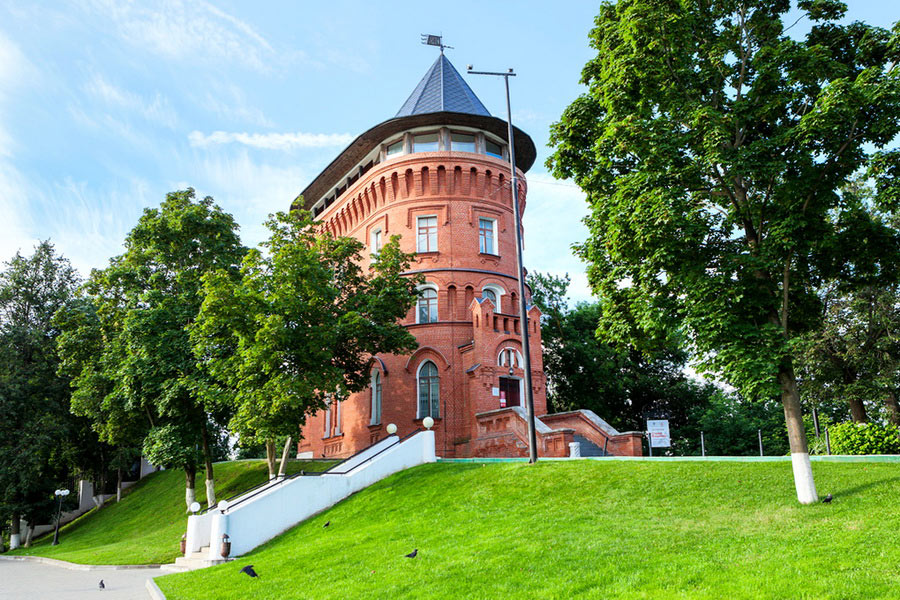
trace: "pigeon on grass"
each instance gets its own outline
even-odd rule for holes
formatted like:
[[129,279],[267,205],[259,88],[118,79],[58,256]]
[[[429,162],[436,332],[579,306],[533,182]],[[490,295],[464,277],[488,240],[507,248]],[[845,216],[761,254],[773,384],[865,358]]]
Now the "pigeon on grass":
[[240,571],[241,573],[245,573],[246,574],[252,578],[258,578],[259,576],[254,570],[252,565],[248,565],[243,567]]
[[416,558],[418,550],[419,549],[415,549],[410,553],[405,555],[406,558]]
[[833,500],[833,496],[831,494],[827,494],[823,499],[822,502],[825,503],[829,503]]
[[326,528],[330,526],[330,520],[326,522],[323,526],[323,528]]

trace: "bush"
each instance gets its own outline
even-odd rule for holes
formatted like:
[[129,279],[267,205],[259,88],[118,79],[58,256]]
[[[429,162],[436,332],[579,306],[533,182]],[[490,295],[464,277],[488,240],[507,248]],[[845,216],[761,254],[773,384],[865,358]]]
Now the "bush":
[[900,431],[897,426],[874,423],[857,423],[847,422],[831,426],[829,430],[832,452],[836,454],[857,455],[882,454],[900,454]]

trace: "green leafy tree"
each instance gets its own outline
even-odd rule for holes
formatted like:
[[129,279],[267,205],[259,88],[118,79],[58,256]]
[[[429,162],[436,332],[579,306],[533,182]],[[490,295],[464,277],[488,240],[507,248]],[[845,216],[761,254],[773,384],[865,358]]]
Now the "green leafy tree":
[[25,516],[32,525],[35,519],[48,516],[47,509],[53,498],[52,491],[66,480],[71,470],[66,458],[74,425],[69,410],[68,379],[57,374],[58,362],[55,345],[57,331],[51,323],[54,313],[71,301],[78,284],[78,276],[67,260],[56,254],[52,245],[46,241],[40,243],[29,258],[17,253],[0,274],[0,416],[0,515],[11,520],[11,546],[20,543],[20,519]]
[[649,348],[676,329],[683,331],[701,370],[719,375],[752,399],[780,394],[784,409],[799,501],[810,504],[816,497],[795,374],[795,337],[816,327],[820,311],[815,286],[827,277],[860,280],[880,269],[886,248],[852,245],[871,224],[845,218],[840,191],[857,171],[870,167],[877,178],[878,201],[896,206],[900,199],[895,177],[900,165],[897,152],[872,153],[894,139],[900,129],[900,82],[898,33],[860,23],[840,24],[846,6],[834,0],[803,0],[798,8],[814,24],[804,39],[791,39],[782,18],[791,7],[789,1],[753,0],[665,2],[625,0],[602,4],[589,40],[598,54],[583,68],[582,81],[589,90],[572,103],[551,130],[555,151],[548,163],[557,177],[572,177],[588,196],[590,237],[578,250],[589,265],[588,277],[596,293],[604,298],[602,330],[607,339]]
[[548,376],[548,400],[556,411],[590,409],[619,430],[644,430],[647,418],[668,418],[673,441],[673,453],[684,453],[684,444],[676,441],[688,438],[681,430],[693,431],[691,423],[695,409],[708,407],[715,390],[713,386],[690,379],[685,373],[687,357],[674,335],[665,347],[649,357],[632,346],[618,347],[597,337],[597,327],[602,315],[601,302],[579,303],[571,308],[567,292],[570,279],[536,273],[528,277],[534,303],[541,308],[544,368]]
[[136,438],[148,435],[143,446],[150,462],[185,469],[187,506],[194,501],[195,476],[199,465],[205,464],[207,501],[215,504],[213,480],[214,450],[210,432],[229,419],[231,409],[228,396],[212,398],[202,393],[208,386],[209,375],[193,354],[188,329],[196,319],[202,303],[202,276],[215,270],[235,279],[246,249],[239,242],[237,223],[208,197],[196,201],[193,189],[170,193],[159,208],[147,209],[125,240],[126,253],[111,260],[106,270],[94,271],[84,288],[85,304],[59,318],[66,324],[62,347],[73,352],[63,367],[72,375],[75,390],[73,409],[91,418],[104,440],[118,446],[134,446]]
[[[307,212],[277,213],[266,222],[272,234],[262,250],[251,250],[244,260],[239,279],[224,271],[210,272],[204,279],[206,296],[199,317],[191,330],[197,357],[216,378],[216,385],[209,385],[204,392],[211,398],[234,395],[236,406],[229,428],[241,436],[242,445],[269,441],[271,448],[277,436],[294,436],[309,415],[325,407],[329,397],[341,398],[368,385],[371,357],[379,353],[407,352],[417,347],[414,337],[398,323],[415,303],[419,279],[401,275],[409,268],[410,256],[401,252],[396,236],[378,252],[368,274],[360,267],[364,245],[352,238],[331,236],[318,230]],[[269,451],[270,472],[275,458]]]
[[857,423],[867,423],[872,409],[878,413],[881,406],[888,420],[896,425],[900,423],[900,410],[897,405],[897,390],[900,385],[900,288],[895,284],[864,287],[844,292],[836,282],[829,282],[821,291],[824,319],[821,327],[806,334],[798,342],[801,384],[800,388],[805,401],[818,405],[842,402],[849,406],[851,419]]

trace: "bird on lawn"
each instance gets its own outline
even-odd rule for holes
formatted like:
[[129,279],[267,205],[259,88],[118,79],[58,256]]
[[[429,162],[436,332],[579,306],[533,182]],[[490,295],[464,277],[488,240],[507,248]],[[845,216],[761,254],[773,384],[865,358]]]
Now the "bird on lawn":
[[240,571],[241,572],[246,574],[252,578],[258,578],[259,576],[254,570],[252,565],[248,565],[243,567]]
[[99,583],[99,588],[100,590],[104,590],[105,589],[105,585],[103,580],[101,579]]
[[326,522],[323,526],[323,528],[326,528],[330,526],[330,520]]
[[829,503],[833,500],[833,496],[831,494],[827,494],[823,499],[822,502],[825,503]]
[[405,555],[406,558],[416,558],[418,550],[416,549],[415,549],[410,553]]

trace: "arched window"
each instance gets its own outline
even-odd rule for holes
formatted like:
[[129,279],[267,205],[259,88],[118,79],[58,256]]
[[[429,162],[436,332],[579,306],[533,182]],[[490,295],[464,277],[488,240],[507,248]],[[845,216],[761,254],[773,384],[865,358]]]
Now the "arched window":
[[376,425],[381,423],[382,409],[382,375],[380,370],[374,369],[371,376],[371,425]]
[[417,315],[417,323],[430,323],[438,321],[437,295],[437,291],[432,287],[426,287],[421,290],[418,302]]
[[439,381],[438,370],[435,364],[430,361],[425,361],[419,368],[417,379],[418,397],[418,419],[428,416],[435,418],[439,418]]
[[496,285],[492,284],[484,287],[482,291],[482,298],[486,298],[490,299],[494,306],[495,312],[502,312],[502,297],[504,293],[504,290]]
[[521,354],[515,348],[507,347],[500,351],[497,361],[499,366],[504,367],[522,368],[524,362]]

